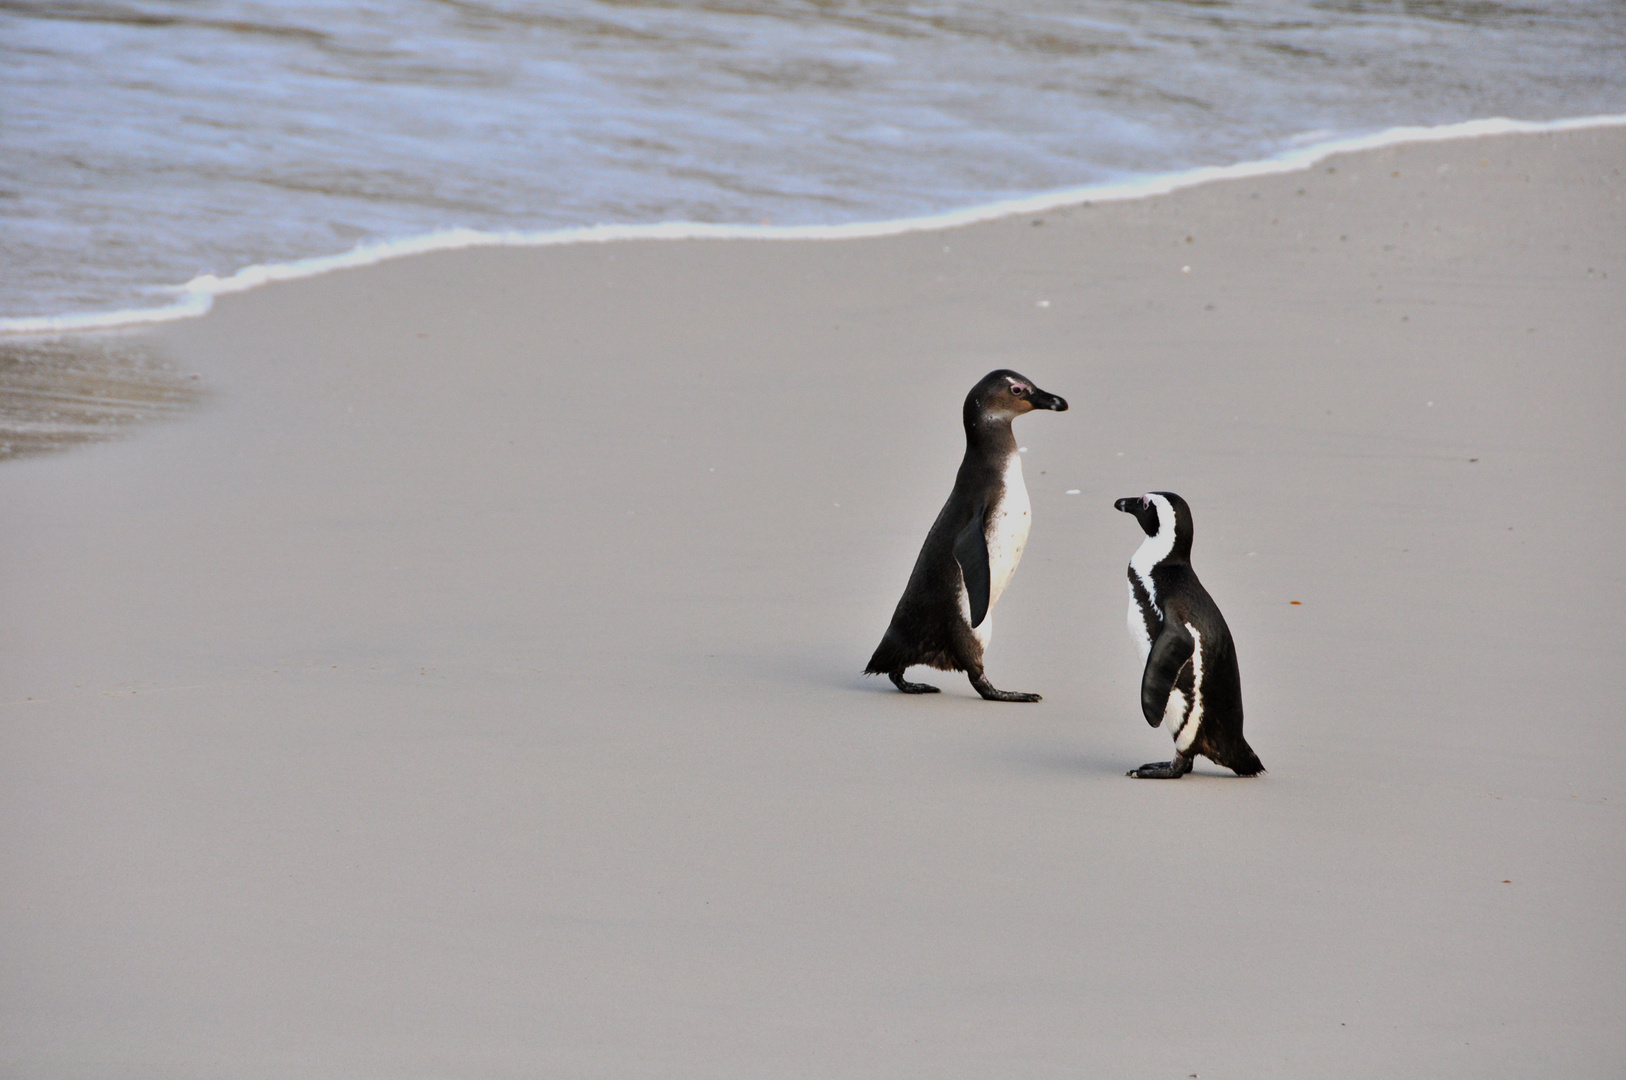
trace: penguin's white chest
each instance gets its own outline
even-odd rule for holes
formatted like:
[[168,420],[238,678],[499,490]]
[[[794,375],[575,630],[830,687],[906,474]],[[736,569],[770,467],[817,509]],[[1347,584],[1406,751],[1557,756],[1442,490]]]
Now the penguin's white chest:
[[1031,506],[1024,480],[1020,455],[1013,453],[1005,468],[1003,497],[987,518],[985,525],[985,539],[989,555],[990,585],[989,608],[993,608],[1010,581],[1020,560],[1031,527]]
[[1127,614],[1127,626],[1138,648],[1142,664],[1148,659],[1152,643],[1148,629],[1147,614],[1135,592],[1134,586],[1130,584]]
[[1153,568],[1169,555],[1173,544],[1173,529],[1161,529],[1158,535],[1145,538],[1130,560],[1130,571],[1144,593],[1145,608],[1133,584],[1129,585],[1129,597],[1127,621],[1130,632],[1136,643],[1143,663],[1148,659],[1152,644],[1148,626],[1148,616],[1154,616],[1155,623],[1162,623],[1162,613],[1152,575]]

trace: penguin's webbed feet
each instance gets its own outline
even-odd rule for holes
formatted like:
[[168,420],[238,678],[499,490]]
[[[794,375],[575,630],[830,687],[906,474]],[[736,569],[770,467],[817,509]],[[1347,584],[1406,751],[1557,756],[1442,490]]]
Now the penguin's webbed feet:
[[908,694],[920,694],[939,693],[941,688],[930,684],[910,682],[904,680],[902,671],[889,674],[891,681],[902,692]]
[[1042,700],[1041,695],[1034,693],[1028,693],[998,690],[988,681],[985,675],[979,673],[968,675],[973,686],[984,699],[992,701],[1019,702],[1037,702]]
[[1145,764],[1126,773],[1128,777],[1147,779],[1177,779],[1192,771],[1192,758],[1177,753],[1172,761]]

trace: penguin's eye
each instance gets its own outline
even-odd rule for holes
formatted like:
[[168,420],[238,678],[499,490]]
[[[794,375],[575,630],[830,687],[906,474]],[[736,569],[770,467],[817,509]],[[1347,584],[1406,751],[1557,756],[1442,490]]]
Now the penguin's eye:
[[1019,397],[1025,394],[1027,389],[1026,387],[1020,384],[1012,384],[1010,390],[1013,395]]

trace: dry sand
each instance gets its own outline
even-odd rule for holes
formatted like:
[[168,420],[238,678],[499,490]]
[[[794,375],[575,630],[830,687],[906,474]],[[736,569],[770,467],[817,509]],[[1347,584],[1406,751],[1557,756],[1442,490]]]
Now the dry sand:
[[[0,778],[0,1074],[17,1078],[1106,1077],[1617,1077],[1626,1059],[1626,668],[1619,643],[1626,480],[1626,129],[1425,144],[1344,156],[1312,171],[901,238],[844,242],[681,241],[438,254],[254,291],[146,339],[207,389],[204,409],[133,439],[5,464]],[[1036,522],[1024,562],[998,611],[988,668],[995,685],[1044,693],[1038,706],[983,703],[960,676],[929,673],[947,692],[913,699],[860,675],[958,465],[963,393],[992,366],[1014,366],[1073,406],[1018,421]],[[1207,764],[1175,784],[1125,779],[1124,769],[1167,754],[1168,737],[1140,720],[1122,574],[1139,532],[1111,501],[1152,487],[1180,491],[1196,513],[1195,564],[1239,641],[1250,738],[1270,773],[1247,782]]]

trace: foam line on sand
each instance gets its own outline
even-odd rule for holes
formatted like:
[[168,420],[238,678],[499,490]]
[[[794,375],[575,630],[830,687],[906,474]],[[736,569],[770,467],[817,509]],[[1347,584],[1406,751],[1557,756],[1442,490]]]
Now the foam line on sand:
[[680,222],[649,224],[607,224],[542,231],[489,231],[455,228],[387,242],[360,245],[346,253],[245,267],[227,276],[201,275],[175,289],[179,299],[159,307],[76,314],[0,318],[0,334],[49,334],[145,325],[199,317],[210,311],[214,298],[282,281],[294,280],[431,252],[482,247],[528,247],[641,240],[724,239],[785,240],[850,240],[954,228],[1018,214],[1043,212],[1084,203],[1118,201],[1156,196],[1210,182],[1280,174],[1307,169],[1336,154],[1392,146],[1504,134],[1557,132],[1626,124],[1626,115],[1607,115],[1538,122],[1490,118],[1436,126],[1405,126],[1293,148],[1266,159],[1223,166],[1211,166],[1071,188],[920,217],[836,225],[785,226]]

